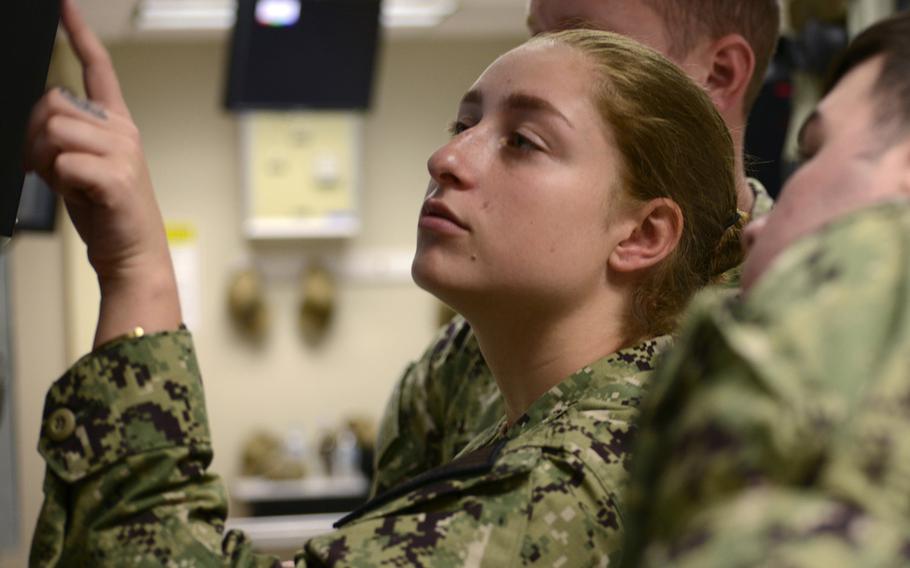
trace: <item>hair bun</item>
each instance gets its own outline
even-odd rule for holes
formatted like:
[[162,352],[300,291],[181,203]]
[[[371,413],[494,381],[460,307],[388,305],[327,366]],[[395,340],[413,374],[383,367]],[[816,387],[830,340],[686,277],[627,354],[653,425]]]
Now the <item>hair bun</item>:
[[711,266],[712,278],[717,282],[727,272],[737,267],[743,262],[745,254],[742,244],[742,234],[745,227],[751,219],[751,214],[737,210],[734,216],[730,218],[716,247]]

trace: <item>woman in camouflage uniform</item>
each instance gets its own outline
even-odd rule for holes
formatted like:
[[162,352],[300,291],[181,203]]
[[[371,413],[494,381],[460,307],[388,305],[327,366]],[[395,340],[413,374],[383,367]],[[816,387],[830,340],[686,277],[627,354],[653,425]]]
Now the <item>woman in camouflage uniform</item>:
[[[705,94],[668,60],[632,41],[602,32],[574,31],[535,39],[494,61],[462,100],[449,142],[429,158],[430,184],[420,213],[414,281],[467,316],[505,399],[507,414],[450,463],[388,491],[339,523],[339,531],[307,541],[296,559],[297,565],[400,566],[606,565],[617,551],[623,519],[619,491],[624,481],[632,423],[646,380],[691,294],[740,261],[733,150],[728,131]],[[201,382],[189,332],[180,327],[180,309],[162,225],[136,133],[105,51],[66,0],[63,19],[84,66],[91,105],[75,104],[71,95],[52,90],[36,108],[30,133],[29,161],[64,197],[100,280],[102,300],[95,350],[72,367],[48,392],[40,449],[48,464],[44,505],[33,543],[33,565],[275,565],[276,559],[257,555],[241,533],[223,534],[226,500],[220,479],[207,471],[212,455]]]

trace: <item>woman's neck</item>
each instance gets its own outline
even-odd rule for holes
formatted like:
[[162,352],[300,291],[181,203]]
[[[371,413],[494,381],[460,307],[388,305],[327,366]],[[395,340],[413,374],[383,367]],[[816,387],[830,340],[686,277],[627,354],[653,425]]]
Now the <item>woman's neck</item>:
[[626,346],[628,339],[623,333],[624,314],[615,308],[615,303],[594,309],[587,307],[556,315],[522,310],[507,312],[500,310],[485,317],[469,319],[485,359],[496,380],[505,402],[507,418],[510,425],[523,415],[534,402],[553,387],[581,368]]

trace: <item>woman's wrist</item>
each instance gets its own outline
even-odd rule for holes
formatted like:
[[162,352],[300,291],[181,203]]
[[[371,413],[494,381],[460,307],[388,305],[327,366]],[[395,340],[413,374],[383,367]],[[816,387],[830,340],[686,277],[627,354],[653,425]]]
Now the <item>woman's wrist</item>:
[[115,277],[98,278],[101,291],[101,300],[98,323],[93,347],[97,347],[129,333],[139,327],[147,334],[178,329],[182,322],[182,318],[176,282],[172,266],[168,258],[168,262],[148,269],[119,274]]

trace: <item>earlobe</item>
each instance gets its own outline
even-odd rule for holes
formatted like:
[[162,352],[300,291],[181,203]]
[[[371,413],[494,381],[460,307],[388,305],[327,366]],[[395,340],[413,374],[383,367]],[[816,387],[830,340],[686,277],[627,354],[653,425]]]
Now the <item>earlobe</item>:
[[735,110],[744,111],[744,101],[755,70],[755,56],[748,42],[740,34],[730,34],[715,41],[711,46],[712,60],[706,82],[706,87],[711,98],[714,103],[723,114]]
[[675,202],[665,197],[648,202],[641,211],[638,224],[629,235],[614,248],[608,260],[608,266],[612,271],[622,273],[632,273],[650,269],[672,254],[680,240],[684,223],[681,210]]

